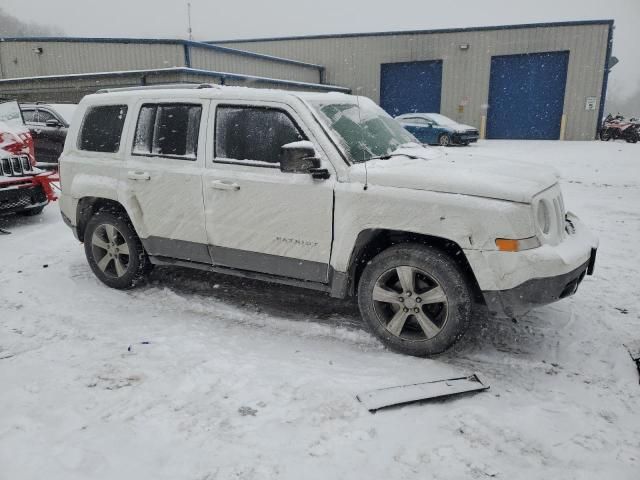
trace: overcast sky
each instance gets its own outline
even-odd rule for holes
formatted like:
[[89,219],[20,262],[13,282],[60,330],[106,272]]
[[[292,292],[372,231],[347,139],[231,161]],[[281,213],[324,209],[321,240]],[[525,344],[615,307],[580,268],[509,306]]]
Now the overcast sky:
[[[640,90],[640,0],[439,0],[395,0],[391,1],[361,0],[238,0],[225,1],[204,0],[191,0],[193,33],[195,40],[211,40],[273,36],[444,28],[592,19],[614,19],[616,27],[614,35],[614,53],[621,61],[611,74],[612,89],[630,94]],[[187,37],[186,0],[1,0],[2,7],[9,13],[23,20],[59,27],[70,36],[157,37]]]

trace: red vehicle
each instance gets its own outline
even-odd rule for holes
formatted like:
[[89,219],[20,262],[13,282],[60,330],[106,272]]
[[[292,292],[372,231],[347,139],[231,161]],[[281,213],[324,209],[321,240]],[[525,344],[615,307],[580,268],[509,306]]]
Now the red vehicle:
[[56,178],[51,172],[42,172],[35,167],[34,147],[31,135],[25,125],[17,102],[9,101],[0,103],[0,214],[17,212],[27,215],[35,215],[40,214],[48,203],[56,198],[51,187],[51,181]]
[[610,114],[604,120],[599,133],[601,140],[606,141],[620,139],[622,139],[630,143],[636,143],[640,138],[640,132],[636,123],[625,120],[624,116],[618,114],[614,116]]

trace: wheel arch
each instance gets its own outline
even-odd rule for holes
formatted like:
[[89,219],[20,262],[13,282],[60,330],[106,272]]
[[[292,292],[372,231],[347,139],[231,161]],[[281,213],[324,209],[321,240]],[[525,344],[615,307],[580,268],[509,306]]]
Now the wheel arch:
[[91,217],[97,212],[101,210],[105,210],[123,214],[130,219],[129,215],[124,206],[116,200],[102,197],[91,197],[87,196],[80,199],[76,208],[76,227],[79,240],[83,243],[86,226]]
[[374,257],[391,246],[404,243],[412,243],[426,245],[437,249],[443,252],[456,263],[468,279],[474,295],[476,302],[483,303],[484,299],[474,272],[462,248],[455,241],[442,237],[390,229],[367,229],[360,232],[357,237],[349,259],[347,275],[349,280],[348,295],[354,295],[360,278],[365,267]]

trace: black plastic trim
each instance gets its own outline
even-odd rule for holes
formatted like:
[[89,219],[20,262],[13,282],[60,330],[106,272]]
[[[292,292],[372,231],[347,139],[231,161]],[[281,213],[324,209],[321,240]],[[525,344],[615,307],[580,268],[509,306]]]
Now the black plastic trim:
[[150,256],[151,262],[156,265],[178,266],[196,269],[229,275],[263,281],[288,285],[296,287],[315,290],[325,292],[329,292],[330,288],[326,283],[314,282],[256,272],[245,270],[209,264],[159,256]]
[[296,279],[312,282],[327,283],[329,264],[294,258],[216,246],[208,246],[214,265],[225,267]]
[[207,245],[195,242],[152,236],[141,240],[145,249],[150,256],[159,256],[168,257],[185,260],[193,262],[198,262],[211,264],[211,258]]
[[503,314],[514,317],[527,311],[534,307],[549,304],[572,295],[576,292],[592,263],[595,263],[595,248],[589,260],[577,268],[567,273],[552,277],[535,278],[527,281],[511,289],[503,290],[482,291],[487,306],[492,313]]

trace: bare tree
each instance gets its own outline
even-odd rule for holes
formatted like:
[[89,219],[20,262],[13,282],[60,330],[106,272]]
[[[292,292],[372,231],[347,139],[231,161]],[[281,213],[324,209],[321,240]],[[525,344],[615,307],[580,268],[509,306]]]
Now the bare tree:
[[63,31],[56,27],[51,27],[29,22],[25,22],[17,18],[0,8],[0,37],[11,37],[34,36],[51,36],[62,35]]

